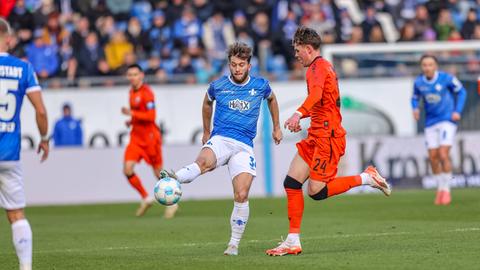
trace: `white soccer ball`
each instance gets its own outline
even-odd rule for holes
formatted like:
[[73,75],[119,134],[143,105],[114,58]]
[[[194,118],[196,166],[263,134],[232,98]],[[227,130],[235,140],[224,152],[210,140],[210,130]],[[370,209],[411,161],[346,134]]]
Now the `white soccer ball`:
[[155,184],[154,191],[154,195],[156,199],[160,204],[167,205],[171,205],[175,204],[180,200],[182,193],[181,187],[180,183],[176,180],[172,178],[168,177],[161,179]]

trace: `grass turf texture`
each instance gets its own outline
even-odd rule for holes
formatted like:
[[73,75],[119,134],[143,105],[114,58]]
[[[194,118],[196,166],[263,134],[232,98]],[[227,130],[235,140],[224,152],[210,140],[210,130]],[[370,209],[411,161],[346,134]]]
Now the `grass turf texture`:
[[[137,204],[34,207],[26,209],[34,234],[34,269],[276,269],[476,269],[480,262],[478,251],[480,240],[480,189],[453,190],[453,203],[449,206],[433,206],[434,191],[397,191],[389,199],[379,194],[339,196],[318,203],[306,197],[302,236],[303,253],[299,256],[271,257],[265,255],[264,251],[275,246],[287,232],[286,203],[284,198],[250,200],[250,218],[237,258],[222,255],[230,236],[229,219],[232,207],[232,200],[198,201],[182,202],[177,218],[170,220],[162,219],[163,207],[157,204],[142,218],[133,217]],[[5,218],[0,218],[0,269],[17,269],[17,259],[12,246],[10,228]]]

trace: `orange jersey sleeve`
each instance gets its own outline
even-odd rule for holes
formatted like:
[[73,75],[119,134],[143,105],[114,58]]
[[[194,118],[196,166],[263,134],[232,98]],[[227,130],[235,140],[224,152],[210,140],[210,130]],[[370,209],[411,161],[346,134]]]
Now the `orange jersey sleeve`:
[[304,117],[311,117],[311,123],[308,131],[310,136],[317,137],[337,137],[344,136],[346,132],[341,125],[342,117],[340,111],[340,96],[338,86],[337,77],[333,67],[329,62],[318,56],[309,67],[306,75],[308,95],[304,102],[297,110]]

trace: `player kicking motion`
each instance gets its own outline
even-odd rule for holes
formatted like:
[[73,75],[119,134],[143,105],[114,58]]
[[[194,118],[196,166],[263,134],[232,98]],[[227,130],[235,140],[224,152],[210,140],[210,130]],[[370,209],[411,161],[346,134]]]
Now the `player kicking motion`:
[[426,114],[425,121],[425,135],[429,158],[433,174],[438,184],[436,197],[434,203],[438,205],[447,205],[451,203],[450,184],[452,177],[452,166],[449,154],[450,149],[453,143],[457,127],[457,122],[461,119],[461,115],[466,99],[467,94],[465,89],[456,77],[442,71],[438,71],[438,62],[435,56],[429,55],[422,55],[420,63],[423,74],[419,75],[414,82],[414,89],[411,103],[412,105],[414,118],[418,121],[420,117],[419,100],[423,101]]
[[[279,123],[279,110],[277,100],[266,79],[249,76],[252,49],[243,43],[235,43],[228,48],[228,56],[230,76],[225,76],[211,83],[203,102],[202,112],[203,122],[203,136],[202,140],[203,146],[195,162],[182,168],[174,174],[170,173],[170,177],[176,178],[180,183],[189,183],[199,176],[220,166],[227,165],[232,180],[234,195],[234,205],[230,220],[231,228],[231,237],[224,255],[238,255],[238,247],[249,217],[249,205],[248,198],[249,190],[256,173],[256,162],[253,150],[253,140],[256,135],[258,117],[263,99],[267,100],[273,124],[272,136],[276,144],[279,144],[283,137]],[[212,132],[211,128],[211,122],[214,100],[215,102],[215,113]]]
[[27,95],[35,110],[37,124],[41,137],[38,153],[43,152],[41,158],[42,163],[47,159],[49,150],[47,113],[42,98],[41,89],[31,64],[9,55],[7,51],[11,36],[11,30],[9,25],[5,20],[0,18],[0,147],[0,206],[6,210],[8,220],[11,225],[14,246],[18,257],[21,270],[32,269],[32,233],[30,225],[25,216],[24,211],[26,204],[22,171],[20,164],[21,134],[20,112],[24,96]]
[[[147,163],[151,166],[156,177],[160,179],[160,173],[163,164],[161,148],[161,134],[159,129],[155,123],[156,116],[154,94],[148,85],[143,82],[144,78],[144,73],[141,67],[137,64],[133,64],[127,68],[127,79],[129,80],[131,87],[129,94],[129,100],[130,108],[124,107],[120,111],[131,118],[126,123],[127,127],[131,126],[130,141],[126,149],[124,157],[124,173],[132,187],[138,191],[142,198],[140,206],[136,212],[136,216],[142,216],[153,204],[155,200],[150,196],[143,186],[140,179],[134,172],[134,166],[143,159]],[[173,218],[178,206],[174,205],[166,208],[165,213],[165,218]]]
[[287,198],[288,214],[290,229],[286,240],[277,247],[266,251],[269,256],[281,256],[289,254],[298,254],[302,252],[300,240],[300,230],[302,217],[304,209],[304,201],[302,187],[306,180],[310,179],[308,186],[308,195],[315,200],[323,200],[335,195],[343,193],[354,187],[362,185],[369,185],[382,191],[388,196],[391,192],[389,185],[374,167],[369,166],[364,172],[357,176],[336,177],[339,158],[344,154],[346,143],[345,138],[346,132],[341,125],[340,99],[336,73],[330,63],[321,57],[320,52],[321,38],[312,28],[300,27],[295,33],[293,41],[296,57],[304,66],[308,68],[306,76],[308,95],[304,102],[297,110],[284,124],[292,133],[301,131],[300,118],[311,117],[311,125],[308,131],[308,137],[296,144],[298,152],[294,156],[284,182]]

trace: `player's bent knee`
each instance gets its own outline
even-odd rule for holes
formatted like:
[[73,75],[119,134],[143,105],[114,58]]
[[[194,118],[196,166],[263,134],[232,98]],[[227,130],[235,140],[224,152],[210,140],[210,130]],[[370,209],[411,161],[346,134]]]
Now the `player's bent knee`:
[[288,175],[285,177],[284,184],[284,188],[295,189],[301,189],[303,185],[303,184]]
[[238,202],[242,203],[247,201],[248,199],[248,192],[242,192],[244,191],[235,193],[234,198],[235,196],[234,200],[237,202]]
[[314,200],[323,200],[328,198],[328,189],[326,185],[325,187],[318,192],[319,193],[313,194],[309,194],[310,197]]

